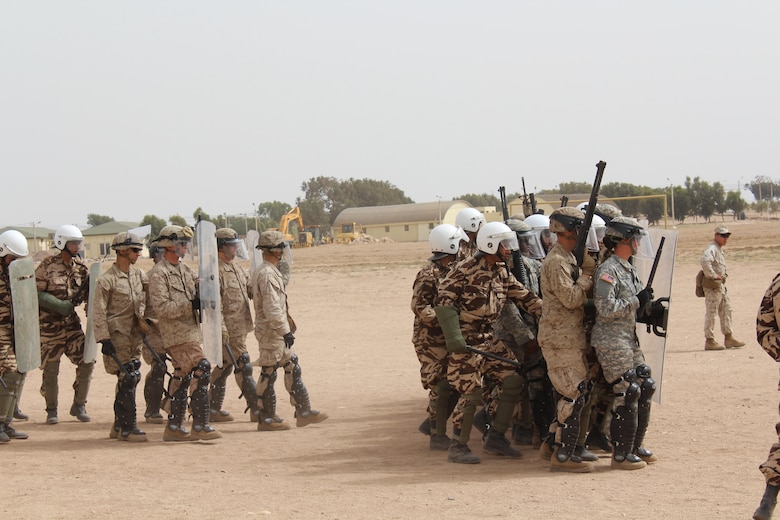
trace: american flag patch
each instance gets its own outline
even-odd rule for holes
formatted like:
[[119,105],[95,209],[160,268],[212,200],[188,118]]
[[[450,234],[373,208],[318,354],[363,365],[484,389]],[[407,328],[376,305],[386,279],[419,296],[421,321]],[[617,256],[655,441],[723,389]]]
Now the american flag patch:
[[615,280],[613,276],[607,273],[602,273],[600,277],[600,279],[608,283],[613,284]]

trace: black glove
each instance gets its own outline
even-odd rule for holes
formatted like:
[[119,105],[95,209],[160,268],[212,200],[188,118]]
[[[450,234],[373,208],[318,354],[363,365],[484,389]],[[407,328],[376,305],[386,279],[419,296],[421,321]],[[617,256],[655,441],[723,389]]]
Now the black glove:
[[102,344],[101,350],[102,354],[107,356],[111,356],[116,354],[116,349],[111,340],[104,340],[99,342]]
[[192,309],[195,311],[199,311],[201,306],[199,297],[195,297],[192,301],[191,299]]
[[292,332],[288,332],[283,336],[286,348],[290,348],[294,345],[295,338]]
[[647,288],[640,291],[637,295],[639,302],[639,307],[640,309],[644,307],[646,303],[653,299],[653,292],[652,288]]

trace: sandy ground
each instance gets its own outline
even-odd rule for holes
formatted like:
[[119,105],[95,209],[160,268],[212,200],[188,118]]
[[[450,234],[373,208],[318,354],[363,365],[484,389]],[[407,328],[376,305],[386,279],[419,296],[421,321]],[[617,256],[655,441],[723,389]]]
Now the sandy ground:
[[[427,244],[331,245],[296,251],[290,294],[291,310],[299,326],[296,345],[313,405],[331,415],[326,422],[284,432],[257,432],[247,418],[232,379],[225,405],[239,420],[218,425],[224,438],[210,443],[162,443],[162,425],[143,425],[151,442],[132,444],[108,440],[115,380],[98,365],[87,407],[93,422],[81,424],[67,414],[72,397],[73,366],[64,361],[60,378],[60,425],[46,426],[39,371],[29,373],[21,405],[31,421],[15,424],[31,438],[0,445],[5,485],[0,488],[0,515],[4,518],[414,518],[696,518],[750,518],[765,487],[758,469],[774,439],[777,410],[777,367],[755,342],[754,325],[758,301],[779,267],[780,227],[777,222],[728,222],[734,233],[727,248],[736,335],[749,343],[743,349],[714,352],[703,351],[703,301],[692,292],[698,256],[710,239],[715,223],[680,226],[661,405],[655,405],[646,442],[660,457],[659,463],[637,472],[612,471],[604,457],[593,474],[554,474],[531,448],[520,461],[483,454],[476,431],[470,445],[483,458],[480,465],[466,466],[447,463],[445,452],[430,452],[426,438],[417,431],[426,403],[411,342],[412,315],[409,307],[413,278],[427,256]],[[279,414],[292,420],[292,410],[279,380]],[[257,347],[253,335],[249,335],[250,353]]]

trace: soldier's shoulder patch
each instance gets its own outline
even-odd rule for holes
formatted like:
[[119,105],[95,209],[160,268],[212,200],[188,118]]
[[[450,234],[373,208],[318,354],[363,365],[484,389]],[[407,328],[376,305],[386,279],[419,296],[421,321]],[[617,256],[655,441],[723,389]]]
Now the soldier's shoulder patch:
[[608,273],[602,273],[600,277],[600,280],[602,280],[608,283],[613,284],[615,280],[613,276]]

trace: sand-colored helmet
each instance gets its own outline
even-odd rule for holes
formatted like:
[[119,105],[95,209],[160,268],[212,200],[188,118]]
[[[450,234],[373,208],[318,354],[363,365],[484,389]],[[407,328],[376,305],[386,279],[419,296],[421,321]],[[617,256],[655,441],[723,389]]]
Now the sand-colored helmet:
[[559,233],[575,231],[584,223],[583,212],[575,207],[563,207],[557,209],[551,213],[549,230],[555,233]]
[[121,232],[116,235],[112,241],[111,248],[117,251],[131,249],[143,249],[143,241],[136,235],[129,232]]
[[176,225],[168,225],[163,228],[156,239],[152,243],[159,247],[173,247],[178,242],[191,242],[194,233],[190,227],[184,227]]

